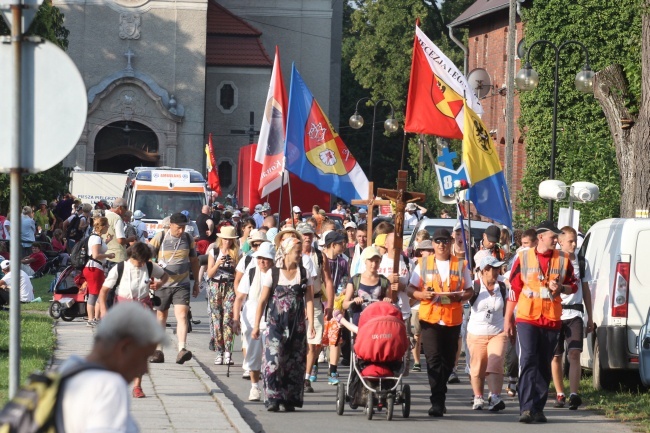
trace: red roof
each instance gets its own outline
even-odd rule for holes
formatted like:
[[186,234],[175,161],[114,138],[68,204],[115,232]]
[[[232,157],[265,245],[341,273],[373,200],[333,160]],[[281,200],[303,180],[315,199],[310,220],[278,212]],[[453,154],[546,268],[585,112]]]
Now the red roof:
[[262,33],[244,20],[233,14],[214,0],[208,0],[207,23],[206,65],[211,66],[234,66],[267,67],[272,66],[272,62],[262,45],[260,37]]

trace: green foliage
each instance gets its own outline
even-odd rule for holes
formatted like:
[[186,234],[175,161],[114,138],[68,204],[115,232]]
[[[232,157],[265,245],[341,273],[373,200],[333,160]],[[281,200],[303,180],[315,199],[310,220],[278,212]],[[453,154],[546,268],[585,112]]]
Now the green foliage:
[[[31,26],[27,34],[40,36],[54,43],[64,50],[67,50],[68,44],[68,38],[69,32],[64,26],[64,16],[57,7],[52,5],[51,0],[47,0],[41,5]],[[0,35],[9,35],[10,32],[4,21],[0,18]]]
[[[585,229],[600,219],[618,216],[620,203],[620,181],[613,141],[601,107],[592,95],[581,94],[574,88],[574,77],[584,64],[584,55],[577,45],[568,45],[560,52],[556,166],[555,177],[569,184],[578,181],[590,181],[600,186],[600,200],[590,204],[580,204],[575,207],[581,211],[581,226]],[[627,100],[631,111],[638,112],[641,71],[641,0],[623,0],[616,2],[601,0],[583,0],[571,3],[560,0],[549,0],[545,2],[534,2],[532,7],[523,9],[526,45],[530,46],[535,40],[546,39],[558,45],[569,40],[578,40],[588,47],[591,68],[596,71],[614,63],[622,64],[630,84]],[[520,92],[521,112],[519,123],[525,135],[527,163],[522,190],[519,195],[517,225],[526,226],[546,218],[546,203],[537,196],[538,183],[549,177],[552,127],[554,53],[551,49],[538,45],[530,54],[531,65],[540,75],[540,84],[533,92]]]
[[[21,206],[30,205],[36,205],[39,200],[46,200],[51,201],[59,195],[67,191],[70,179],[63,167],[61,162],[54,167],[44,172],[23,176],[23,185]],[[9,206],[10,188],[9,176],[6,174],[0,174],[0,214],[6,214]]]

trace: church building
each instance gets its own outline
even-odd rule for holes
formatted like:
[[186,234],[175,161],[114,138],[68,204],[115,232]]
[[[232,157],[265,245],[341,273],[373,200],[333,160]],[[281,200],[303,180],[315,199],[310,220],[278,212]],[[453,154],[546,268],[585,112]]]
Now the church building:
[[53,0],[65,16],[65,26],[70,31],[68,53],[79,69],[86,85],[89,105],[85,128],[76,147],[64,161],[64,165],[90,171],[122,172],[137,166],[171,166],[205,170],[205,145],[211,132],[224,195],[236,191],[238,149],[256,141],[264,110],[276,44],[280,51],[285,85],[289,90],[291,66],[293,61],[333,124],[338,124],[343,2],[320,0]]

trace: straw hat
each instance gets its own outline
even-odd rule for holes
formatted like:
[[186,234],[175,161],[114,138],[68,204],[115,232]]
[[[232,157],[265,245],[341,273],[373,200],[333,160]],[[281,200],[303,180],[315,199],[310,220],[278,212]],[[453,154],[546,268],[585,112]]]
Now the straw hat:
[[238,237],[236,232],[236,228],[232,226],[222,226],[219,233],[217,237],[224,239],[237,239]]
[[278,249],[282,239],[283,235],[289,233],[293,233],[302,243],[303,239],[302,235],[300,232],[293,228],[287,228],[279,231],[275,237],[274,242],[276,249]]
[[267,237],[265,233],[256,229],[252,229],[250,233],[249,237],[247,240],[249,244],[256,241],[261,242],[270,242]]

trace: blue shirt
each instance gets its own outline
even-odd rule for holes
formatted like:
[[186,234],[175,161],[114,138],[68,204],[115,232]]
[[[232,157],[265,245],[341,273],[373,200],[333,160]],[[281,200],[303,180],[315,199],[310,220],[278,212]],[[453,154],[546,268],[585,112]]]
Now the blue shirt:
[[35,236],[36,230],[35,221],[31,218],[25,215],[21,215],[21,242],[23,247],[30,247],[35,240]]

